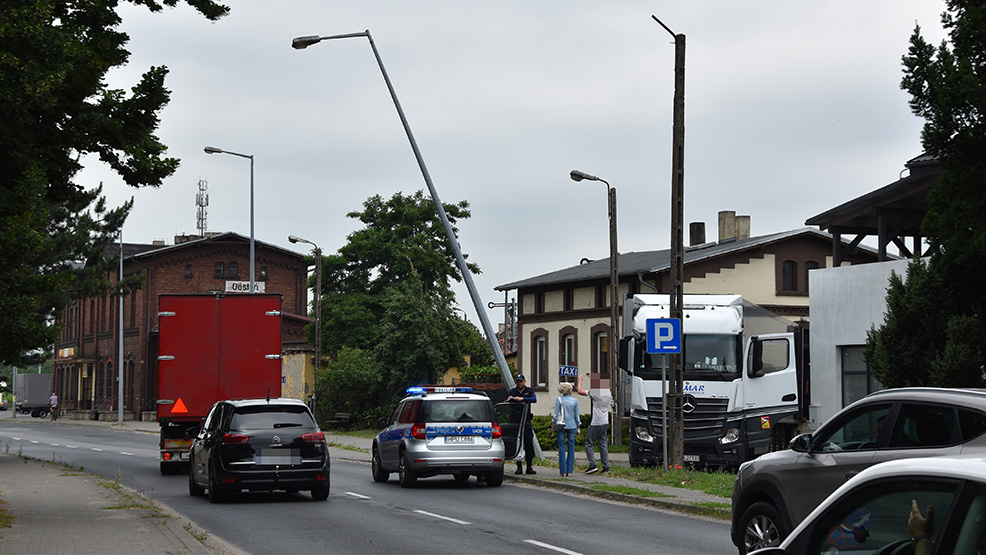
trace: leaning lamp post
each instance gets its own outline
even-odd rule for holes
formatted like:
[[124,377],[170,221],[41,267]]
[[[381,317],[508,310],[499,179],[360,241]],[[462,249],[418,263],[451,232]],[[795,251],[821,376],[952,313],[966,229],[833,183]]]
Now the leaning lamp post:
[[318,369],[320,362],[321,330],[320,322],[321,318],[321,292],[322,260],[321,249],[313,242],[291,234],[287,239],[292,243],[305,243],[313,246],[316,268],[316,274],[315,297],[313,305],[313,309],[315,313],[315,339],[314,343],[315,349],[315,368]]
[[229,151],[209,146],[205,146],[204,151],[208,154],[227,154],[239,157],[250,159],[250,231],[249,254],[249,270],[250,274],[249,289],[250,294],[255,293],[255,245],[254,222],[254,156]]
[[456,258],[457,264],[465,282],[475,309],[481,321],[485,335],[497,362],[504,381],[509,388],[515,387],[515,383],[506,362],[475,285],[445,211],[431,178],[404,113],[369,30],[363,32],[326,36],[305,36],[293,38],[292,47],[299,50],[326,40],[363,37],[367,38],[401,121],[423,177],[427,185],[436,210],[444,228],[450,246]]
[[571,170],[570,175],[571,179],[577,182],[584,180],[602,182],[607,186],[610,248],[610,332],[608,340],[608,370],[611,382],[612,395],[616,405],[616,421],[613,427],[612,441],[616,444],[622,443],[622,405],[620,397],[620,391],[616,356],[619,343],[618,334],[618,259],[617,236],[617,203],[616,189],[605,180],[578,170]]

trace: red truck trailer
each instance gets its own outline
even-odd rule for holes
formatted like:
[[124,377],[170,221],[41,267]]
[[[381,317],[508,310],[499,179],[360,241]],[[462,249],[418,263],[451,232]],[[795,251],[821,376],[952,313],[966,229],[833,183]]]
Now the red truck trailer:
[[188,454],[192,439],[213,404],[224,399],[279,397],[281,393],[281,296],[277,294],[162,294],[159,298],[159,341],[157,418],[160,425],[160,470],[162,474],[180,473],[187,469]]

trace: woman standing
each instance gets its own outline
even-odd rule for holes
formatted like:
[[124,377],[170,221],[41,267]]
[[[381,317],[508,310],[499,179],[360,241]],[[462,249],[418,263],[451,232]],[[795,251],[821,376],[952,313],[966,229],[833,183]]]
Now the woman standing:
[[567,476],[574,471],[575,461],[575,441],[580,427],[579,402],[570,395],[573,388],[571,383],[563,382],[557,387],[560,395],[556,400],[554,411],[552,418],[553,429],[557,428],[556,424],[562,424],[561,429],[556,429],[559,451],[559,471],[562,476]]

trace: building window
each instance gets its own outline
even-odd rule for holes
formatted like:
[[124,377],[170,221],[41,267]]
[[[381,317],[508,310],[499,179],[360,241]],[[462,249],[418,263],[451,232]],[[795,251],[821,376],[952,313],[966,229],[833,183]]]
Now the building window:
[[593,343],[594,349],[595,367],[601,374],[607,377],[609,376],[609,334],[604,332],[595,334]]
[[187,278],[193,278],[194,276],[193,267],[190,263],[185,266],[185,272],[184,277]]
[[544,292],[539,292],[534,294],[535,310],[535,314],[540,314],[545,312],[545,296]]
[[564,299],[563,302],[563,311],[572,311],[574,308],[574,290],[570,288],[563,290]]
[[221,278],[225,276],[225,267],[224,263],[220,262],[215,262],[215,278]]
[[797,263],[790,260],[782,262],[782,291],[798,291],[797,282]]
[[863,356],[863,346],[842,346],[840,350],[842,365],[842,395],[843,407],[847,406],[853,402],[871,393],[885,388],[873,374],[871,369],[866,363]]
[[533,380],[532,386],[539,387],[547,387],[547,331],[543,329],[539,328],[532,333],[531,338],[532,343],[531,364],[531,375],[527,377]]
[[810,271],[814,270],[819,268],[819,262],[809,261],[804,263],[804,278],[805,292],[809,292],[809,281]]
[[602,308],[607,306],[607,286],[601,285],[596,287],[595,294],[595,308]]
[[232,279],[238,279],[238,264],[234,262],[228,262],[228,276]]
[[267,280],[268,276],[268,270],[266,266],[261,266],[259,280],[263,281]]

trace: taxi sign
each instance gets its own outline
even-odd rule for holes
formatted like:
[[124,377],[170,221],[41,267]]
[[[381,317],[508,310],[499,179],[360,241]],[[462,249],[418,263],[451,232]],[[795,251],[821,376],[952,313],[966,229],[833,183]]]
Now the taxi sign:
[[558,375],[565,377],[578,377],[578,366],[568,365],[559,365],[559,371]]

